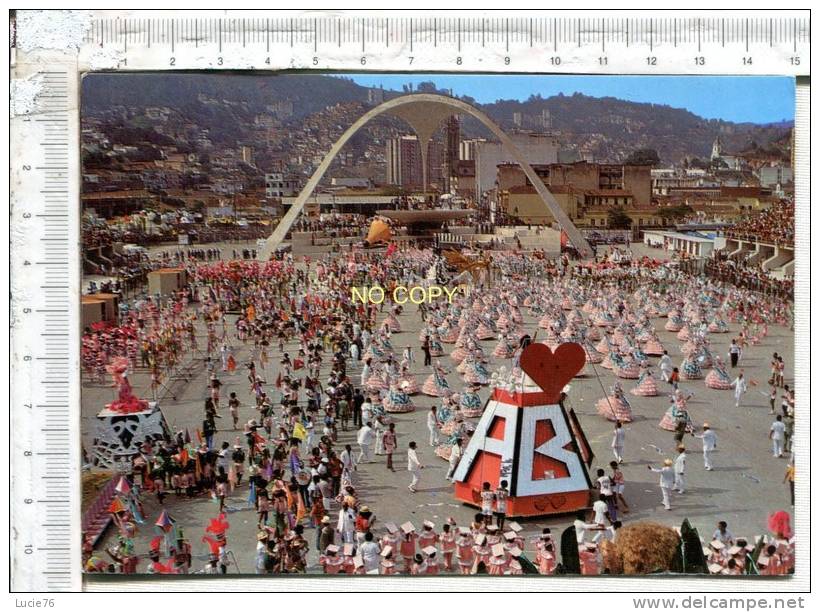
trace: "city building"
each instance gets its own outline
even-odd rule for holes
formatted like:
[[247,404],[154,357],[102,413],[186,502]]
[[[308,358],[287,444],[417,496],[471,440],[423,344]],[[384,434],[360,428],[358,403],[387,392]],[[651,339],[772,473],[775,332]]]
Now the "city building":
[[541,128],[547,131],[552,130],[553,125],[551,116],[550,111],[546,109],[542,109],[540,117]]
[[[498,205],[500,210],[524,223],[539,225],[549,225],[555,222],[554,216],[545,210],[540,196],[531,184],[515,185],[498,192]],[[584,197],[583,191],[575,190],[570,186],[561,186],[550,190],[561,208],[573,222],[578,221],[579,211],[583,207]]]
[[274,173],[269,173],[265,175],[265,193],[267,198],[282,198],[297,195],[300,189],[300,181],[295,177],[289,177],[279,171]]
[[444,192],[451,192],[451,184],[456,172],[456,167],[460,158],[460,120],[458,115],[453,115],[447,120],[446,133],[446,153],[444,179],[445,179]]
[[764,166],[759,169],[758,174],[761,186],[774,188],[774,187],[792,184],[794,180],[792,167],[776,166]]
[[[479,195],[494,189],[496,182],[497,167],[501,164],[515,161],[512,153],[506,150],[500,142],[476,142],[475,147],[476,175],[476,188]],[[530,165],[538,164],[542,165],[557,163],[559,147],[557,140],[551,136],[543,134],[525,133],[518,133],[510,136],[514,144]]]
[[714,163],[721,162],[727,166],[730,170],[741,170],[743,159],[732,155],[728,155],[723,152],[722,143],[718,135],[713,143],[710,159]]
[[422,158],[420,145],[416,135],[403,135],[389,140],[386,146],[386,184],[399,186],[403,189],[410,191],[432,188],[443,191],[445,186],[444,180],[446,161],[446,150],[442,143],[432,139],[428,145],[427,157],[426,186],[425,182],[425,174],[422,170]]
[[[623,212],[630,220],[629,228],[634,238],[640,238],[642,234],[649,230],[662,227],[667,227],[674,224],[672,220],[659,214],[661,209],[653,205],[647,206],[629,205],[621,208]],[[607,229],[613,229],[611,225],[610,208],[602,208],[585,208],[579,211],[579,217],[576,221],[577,227]]]
[[293,100],[280,100],[271,104],[266,107],[268,111],[272,113],[275,118],[280,119],[284,119],[292,116],[294,111]]
[[[393,195],[329,193],[313,193],[305,203],[305,213],[309,216],[315,216],[328,213],[355,213],[369,216],[375,214],[379,210],[395,208],[397,198]],[[283,212],[287,212],[296,200],[296,197],[282,197],[282,204]]]
[[648,230],[643,232],[643,240],[646,245],[660,248],[672,252],[685,254],[692,257],[701,258],[711,257],[712,253],[715,248],[715,236],[696,232],[686,233],[675,231]]
[[668,195],[670,188],[689,188],[701,186],[704,183],[703,178],[682,172],[674,168],[664,168],[654,169],[651,169],[651,186],[652,194],[656,196]]
[[331,188],[360,189],[366,190],[373,188],[373,183],[369,178],[349,177],[332,177],[330,182]]
[[377,87],[379,88],[372,87],[367,89],[367,98],[368,104],[375,105],[381,104],[385,101],[384,90],[382,86]]
[[457,194],[463,197],[475,199],[476,195],[475,170],[475,160],[460,160],[456,162],[454,174],[452,178],[452,186],[455,190]]
[[[649,165],[597,164],[583,161],[570,164],[533,164],[533,168],[548,188],[555,192],[554,187],[569,186],[585,194],[585,206],[609,206],[630,205],[647,206],[652,203],[651,175]],[[532,185],[517,163],[502,163],[497,166],[495,183],[499,192],[507,190],[514,186]]]
[[481,143],[487,142],[486,139],[481,138],[465,139],[460,142],[459,149],[459,159],[467,161],[476,160],[476,147]]
[[[662,227],[672,222],[658,214],[659,208],[656,202],[652,202],[650,167],[615,164],[592,164],[585,161],[571,164],[557,164],[534,165],[533,168],[555,198],[561,208],[578,227],[610,229],[610,211],[614,208],[620,208],[630,219],[633,232],[637,236],[645,227]],[[504,163],[497,166],[496,196],[500,210],[526,223],[548,225],[556,221],[551,214],[545,214],[538,194],[531,182],[516,163]]]
[[712,160],[719,159],[722,155],[722,143],[718,135],[713,142],[710,158]]
[[249,164],[253,164],[253,150],[250,146],[244,145],[240,147],[240,158],[242,162]]
[[117,216],[128,215],[143,209],[156,209],[160,197],[143,189],[134,189],[132,190],[123,190],[100,192],[85,193],[81,195],[83,209],[92,208],[99,217],[105,219]]

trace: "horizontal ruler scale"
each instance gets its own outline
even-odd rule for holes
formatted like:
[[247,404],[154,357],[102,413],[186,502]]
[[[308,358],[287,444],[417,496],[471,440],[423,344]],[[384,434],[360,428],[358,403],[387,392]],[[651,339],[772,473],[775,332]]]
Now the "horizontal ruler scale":
[[122,68],[146,68],[157,60],[159,51],[166,53],[169,70],[194,60],[203,68],[246,67],[249,60],[255,68],[294,68],[356,70],[458,70],[515,71],[517,60],[522,70],[532,71],[532,51],[543,53],[544,72],[665,73],[808,74],[810,29],[808,18],[436,18],[342,17],[155,19],[100,19],[92,21],[85,40],[89,45],[113,48],[124,55]]

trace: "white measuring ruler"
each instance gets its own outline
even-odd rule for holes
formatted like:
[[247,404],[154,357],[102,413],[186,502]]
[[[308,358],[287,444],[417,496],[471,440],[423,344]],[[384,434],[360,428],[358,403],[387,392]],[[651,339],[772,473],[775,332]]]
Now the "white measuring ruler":
[[11,463],[12,472],[11,557],[13,565],[13,590],[55,591],[79,588],[77,569],[80,561],[79,500],[79,329],[70,324],[72,312],[77,312],[79,296],[79,187],[77,163],[78,132],[76,120],[76,78],[66,65],[54,60],[28,74],[40,89],[35,106],[13,118],[11,125],[11,256],[12,278],[11,309],[12,326]]
[[12,492],[12,589],[19,591],[75,590],[81,587],[80,572],[79,299],[81,279],[78,118],[79,70],[292,69],[323,71],[419,71],[515,73],[809,75],[810,26],[807,12],[690,13],[656,12],[635,16],[614,12],[548,12],[430,16],[404,12],[369,14],[232,13],[126,12],[107,11],[100,17],[87,19],[77,48],[18,54],[14,77],[35,80],[40,88],[32,109],[25,113],[18,108],[11,122],[12,343],[11,450]]
[[757,74],[808,75],[810,28],[808,12],[723,11],[696,17],[687,12],[652,12],[643,17],[630,17],[617,12],[578,11],[579,17],[563,17],[561,12],[515,12],[507,16],[490,15],[402,17],[402,11],[392,11],[381,16],[327,15],[283,17],[240,12],[209,18],[154,18],[137,14],[93,20],[85,41],[92,49],[117,52],[123,69],[155,69],[236,67],[341,70],[523,72],[609,74]]

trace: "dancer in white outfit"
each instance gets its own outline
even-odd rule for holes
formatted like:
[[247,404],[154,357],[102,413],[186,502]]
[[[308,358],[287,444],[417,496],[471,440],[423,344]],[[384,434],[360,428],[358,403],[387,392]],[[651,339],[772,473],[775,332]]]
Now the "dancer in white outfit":
[[736,407],[739,407],[740,405],[743,394],[747,391],[748,387],[746,379],[744,377],[743,371],[741,371],[738,376],[731,384],[734,389],[734,395],[736,402]]
[[417,492],[417,488],[420,481],[420,470],[424,467],[421,463],[416,450],[416,443],[412,440],[409,444],[407,455],[408,462],[407,469],[412,474],[412,480],[408,488],[413,493]]
[[625,437],[625,431],[623,428],[621,421],[616,421],[611,445],[615,459],[619,464],[623,462],[623,457]]
[[772,441],[773,456],[778,458],[783,457],[785,434],[785,425],[782,421],[782,415],[777,415],[776,421],[772,423],[769,436]]
[[675,476],[674,483],[674,490],[681,494],[685,493],[686,483],[685,471],[686,453],[685,448],[679,445],[677,449],[679,453],[674,462],[674,472]]
[[437,416],[435,407],[432,406],[427,416],[427,427],[429,431],[429,444],[432,448],[438,445],[438,436],[439,422]]
[[666,510],[671,510],[671,492],[674,486],[675,476],[673,470],[673,463],[671,459],[665,459],[663,468],[655,468],[651,466],[647,466],[649,470],[660,474],[659,484],[662,492],[662,501],[663,505]]
[[703,428],[703,432],[700,434],[693,434],[698,438],[702,439],[703,444],[704,466],[707,471],[713,470],[711,455],[716,449],[717,441],[717,437],[714,431],[710,427],[709,423],[704,423]]

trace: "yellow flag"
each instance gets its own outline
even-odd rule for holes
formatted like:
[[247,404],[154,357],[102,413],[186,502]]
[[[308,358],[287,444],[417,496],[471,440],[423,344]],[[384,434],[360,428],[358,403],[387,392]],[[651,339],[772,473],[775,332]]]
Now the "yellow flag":
[[307,433],[305,428],[301,422],[297,422],[294,427],[292,436],[303,442],[306,437]]

